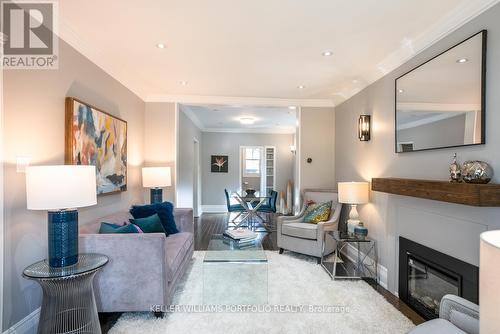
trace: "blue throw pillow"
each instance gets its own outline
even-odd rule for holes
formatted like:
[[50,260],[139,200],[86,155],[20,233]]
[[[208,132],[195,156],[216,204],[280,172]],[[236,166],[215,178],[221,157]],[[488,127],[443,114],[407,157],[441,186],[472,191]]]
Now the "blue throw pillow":
[[158,214],[155,214],[149,217],[134,219],[130,219],[130,223],[131,223],[138,226],[144,233],[165,233],[165,232]]
[[157,213],[167,236],[173,234],[179,233],[175,223],[173,211],[173,204],[169,202],[164,202],[162,203],[158,203],[147,205],[137,206],[133,206],[130,210],[131,215],[136,219],[149,217]]
[[132,224],[123,225],[123,226],[115,224],[110,223],[102,222],[99,230],[99,234],[103,234],[122,233],[139,233],[137,228]]

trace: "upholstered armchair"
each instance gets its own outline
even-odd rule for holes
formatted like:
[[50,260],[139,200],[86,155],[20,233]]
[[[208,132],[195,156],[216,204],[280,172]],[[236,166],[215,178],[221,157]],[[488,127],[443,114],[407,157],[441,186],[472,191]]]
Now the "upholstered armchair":
[[[338,195],[336,191],[316,190],[305,190],[303,193],[304,204],[299,214],[291,217],[283,216],[278,217],[277,224],[277,244],[281,253],[286,250],[317,257],[319,264],[323,255],[327,255],[333,252],[336,248],[336,244],[332,236],[328,234],[324,235],[326,231],[332,231],[337,229],[341,211],[342,204],[338,202]],[[305,210],[307,202],[312,201],[320,204],[332,200],[332,210],[328,221],[316,224],[304,223]]]
[[455,295],[445,295],[442,299],[440,304],[439,319],[433,319],[422,324],[413,329],[409,334],[479,334],[479,309],[478,305]]

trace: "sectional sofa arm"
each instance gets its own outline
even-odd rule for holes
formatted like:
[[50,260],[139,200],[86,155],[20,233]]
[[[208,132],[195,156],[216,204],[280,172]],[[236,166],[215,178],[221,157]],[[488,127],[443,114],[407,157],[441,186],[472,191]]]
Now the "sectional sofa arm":
[[194,233],[194,220],[193,209],[191,208],[176,208],[174,213],[176,226],[180,232],[187,232]]

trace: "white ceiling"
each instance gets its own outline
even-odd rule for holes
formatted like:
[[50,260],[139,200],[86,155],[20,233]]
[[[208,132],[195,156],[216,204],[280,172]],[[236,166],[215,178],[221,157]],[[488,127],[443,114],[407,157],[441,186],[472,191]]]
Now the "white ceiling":
[[[295,110],[291,110],[287,107],[270,107],[248,106],[212,105],[190,105],[180,104],[180,110],[186,114],[202,131],[209,132],[235,132],[258,133],[295,133],[297,119]],[[251,125],[245,125],[240,123],[240,118],[251,118],[255,120],[255,123]]]
[[[293,100],[303,105],[326,105],[341,101],[351,96],[441,37],[489,7],[499,0],[367,0],[363,1],[323,0],[306,1],[302,0],[185,0],[181,1],[163,0],[66,0],[60,2],[60,36],[145,100],[150,101],[192,101],[206,100],[217,101],[217,97],[259,98],[276,99],[276,104],[287,105]],[[320,54],[327,49],[333,51],[333,56],[325,57]],[[166,44],[166,49],[158,49],[155,45],[160,42]],[[188,85],[181,85],[180,81],[187,81]],[[304,85],[305,89],[298,89],[297,85]]]

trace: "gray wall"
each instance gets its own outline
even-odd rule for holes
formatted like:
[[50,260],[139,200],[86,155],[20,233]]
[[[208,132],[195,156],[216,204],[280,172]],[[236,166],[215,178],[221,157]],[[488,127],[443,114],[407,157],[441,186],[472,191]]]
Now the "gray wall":
[[194,139],[198,140],[200,152],[201,154],[201,148],[202,134],[199,128],[188,118],[184,112],[180,111],[179,116],[178,150],[178,155],[179,159],[178,164],[179,167],[177,185],[177,203],[178,207],[193,207],[193,200],[194,170]]
[[145,104],[142,100],[64,42],[60,41],[60,61],[58,70],[13,70],[4,72],[4,152],[5,156],[4,169],[5,176],[4,189],[4,253],[3,330],[7,329],[39,307],[41,300],[41,290],[37,284],[21,277],[22,271],[29,264],[47,257],[47,213],[42,211],[30,211],[26,210],[25,187],[25,173],[16,173],[16,158],[22,156],[31,158],[31,165],[64,164],[64,155],[65,97],[70,96],[76,97],[123,119],[128,121],[128,190],[122,193],[98,197],[98,205],[80,210],[80,224],[113,212],[126,209],[133,203],[142,203],[141,168],[143,162],[144,116]]
[[[334,161],[335,141],[335,115],[334,108],[302,107],[300,114],[300,148],[299,152],[300,162],[300,186],[301,190],[308,189],[332,189],[336,188],[335,179],[335,165]],[[307,158],[311,158],[312,162],[307,164]]]
[[[448,167],[453,153],[456,151],[461,162],[467,159],[479,159],[489,162],[497,172],[493,182],[500,182],[500,151],[498,147],[500,136],[498,129],[500,122],[500,94],[495,93],[500,89],[500,18],[500,5],[496,5],[469,23],[440,41],[336,108],[336,152],[335,156],[337,181],[368,180],[374,177],[398,177],[448,180]],[[488,43],[486,117],[486,145],[471,147],[458,148],[399,154],[394,153],[394,82],[395,78],[482,29],[488,29]],[[475,265],[479,265],[479,235],[482,231],[500,228],[500,208],[479,208],[372,192],[370,204],[359,206],[361,219],[366,222],[370,235],[377,240],[381,264],[388,270],[381,275],[386,275],[390,291],[397,291],[397,264],[398,236],[404,236]],[[372,140],[368,142],[361,142],[356,138],[357,120],[360,114],[372,114],[373,130]]]
[[[277,190],[286,190],[286,185],[289,180],[293,180],[293,170],[294,156],[290,151],[290,147],[293,143],[293,134],[261,134],[239,133],[219,133],[203,132],[202,137],[201,164],[202,172],[202,205],[225,205],[224,188],[236,191],[239,187],[239,150],[240,146],[276,146],[276,162],[277,166],[276,173],[276,184]],[[229,168],[228,173],[210,173],[210,156],[218,154],[229,156]]]
[[460,145],[464,145],[466,115],[462,114],[457,116],[418,126],[398,131],[398,142],[414,142],[414,150],[441,147],[446,147]]
[[[161,167],[166,166],[171,167],[172,186],[164,189],[163,194],[163,200],[176,203],[176,191],[175,187],[176,173],[176,124],[177,120],[176,109],[176,104],[168,102],[148,102],[145,107],[144,134],[144,165],[150,167]],[[144,201],[149,203],[150,199],[150,190],[145,188],[143,192]]]

